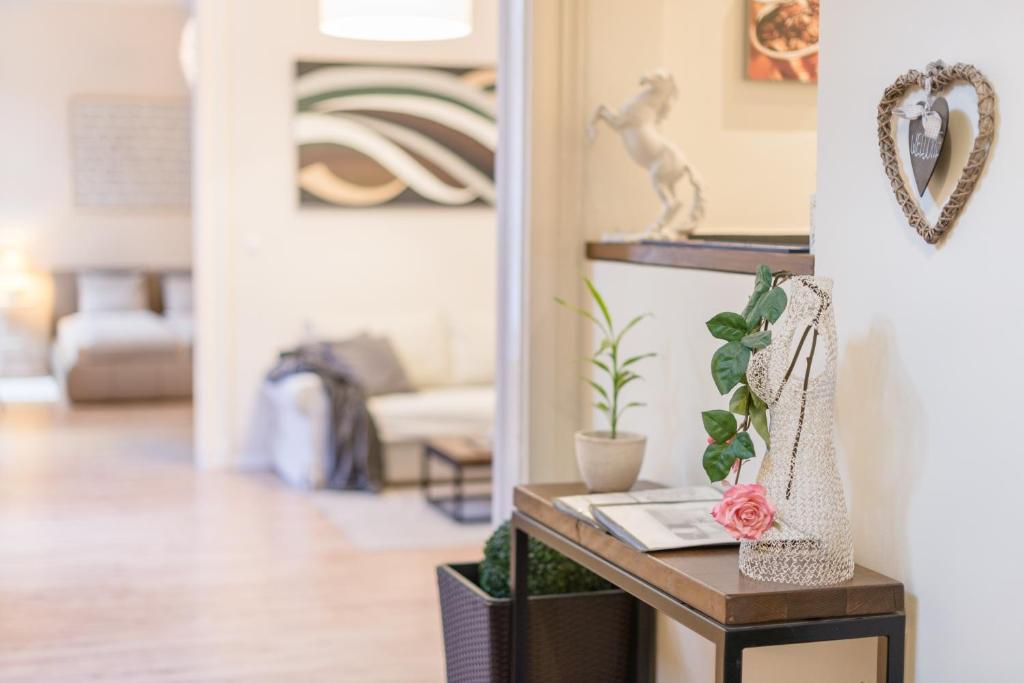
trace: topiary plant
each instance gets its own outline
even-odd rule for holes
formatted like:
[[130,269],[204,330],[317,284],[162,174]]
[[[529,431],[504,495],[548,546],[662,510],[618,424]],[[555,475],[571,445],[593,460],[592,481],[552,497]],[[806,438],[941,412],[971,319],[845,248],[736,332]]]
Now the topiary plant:
[[[535,539],[530,537],[528,547],[529,560],[528,587],[529,595],[542,595],[586,592],[611,589],[611,585],[600,577]],[[484,558],[480,565],[480,587],[491,596],[497,598],[506,598],[510,596],[510,525],[507,521],[498,527],[486,542],[484,548]]]

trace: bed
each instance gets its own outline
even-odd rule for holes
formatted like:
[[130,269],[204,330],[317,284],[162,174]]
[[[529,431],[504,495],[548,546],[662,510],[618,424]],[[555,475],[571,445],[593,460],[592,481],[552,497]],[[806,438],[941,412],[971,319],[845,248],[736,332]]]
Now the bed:
[[79,273],[59,273],[54,276],[55,333],[51,356],[52,368],[65,397],[70,402],[187,398],[192,394],[192,349],[193,345],[191,281],[188,272],[91,271]]

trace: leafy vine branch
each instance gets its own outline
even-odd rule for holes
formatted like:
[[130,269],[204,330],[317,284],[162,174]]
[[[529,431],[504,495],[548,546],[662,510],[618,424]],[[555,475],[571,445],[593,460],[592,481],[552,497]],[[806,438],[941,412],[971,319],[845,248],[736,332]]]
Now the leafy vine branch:
[[706,325],[712,336],[725,342],[712,356],[711,373],[717,389],[724,396],[735,389],[729,401],[729,410],[702,411],[702,421],[709,438],[702,460],[704,469],[712,483],[725,480],[733,469],[738,483],[743,461],[756,457],[756,450],[748,431],[752,426],[766,443],[770,444],[767,411],[767,405],[748,387],[747,370],[751,356],[771,343],[770,325],[779,319],[787,305],[787,296],[781,285],[793,275],[786,271],[773,272],[762,264],[756,271],[754,290],[741,313],[723,312],[708,320]]

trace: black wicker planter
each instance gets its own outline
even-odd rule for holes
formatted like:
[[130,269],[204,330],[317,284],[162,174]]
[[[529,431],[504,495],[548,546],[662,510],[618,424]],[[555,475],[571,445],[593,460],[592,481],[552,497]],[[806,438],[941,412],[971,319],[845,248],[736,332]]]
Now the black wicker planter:
[[[635,615],[633,598],[620,590],[529,597],[529,657],[531,682],[544,683],[579,681],[591,683],[622,683],[629,680],[631,655],[634,649]],[[478,566],[474,564],[441,565],[437,570],[442,613],[448,683],[510,683],[511,600],[491,598],[478,586]]]

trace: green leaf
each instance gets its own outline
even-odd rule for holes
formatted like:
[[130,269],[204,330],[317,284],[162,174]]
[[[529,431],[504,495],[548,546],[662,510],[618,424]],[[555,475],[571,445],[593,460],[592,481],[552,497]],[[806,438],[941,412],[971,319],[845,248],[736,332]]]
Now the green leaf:
[[754,310],[747,317],[747,321],[750,325],[752,329],[758,326],[763,319],[767,318],[769,322],[773,323],[777,321],[784,311],[787,304],[787,297],[784,290],[780,287],[776,287],[766,294],[758,303]]
[[607,323],[607,328],[610,334],[613,329],[612,319],[603,298],[589,278],[584,278],[584,281],[590,293],[600,310],[604,319]]
[[615,339],[616,343],[619,343],[627,332],[644,319],[653,316],[649,313],[645,313],[637,316],[627,323],[627,324],[618,334]]
[[751,411],[751,422],[754,428],[764,441],[766,446],[770,447],[770,439],[769,428],[766,409],[762,406],[753,405]]
[[754,392],[754,391],[750,391],[750,396],[752,413],[755,408],[763,412],[767,409],[767,407],[763,400]]
[[736,313],[728,312],[723,312],[715,316],[707,321],[706,325],[710,333],[716,338],[726,341],[740,341],[748,331],[747,325],[744,317]]
[[636,373],[627,371],[617,376],[615,380],[615,387],[617,391],[620,390],[628,384],[633,381],[641,378],[641,376]]
[[749,434],[745,432],[740,432],[735,437],[731,443],[726,445],[724,455],[743,460],[753,458],[756,454],[752,440]]
[[639,407],[646,407],[647,404],[643,402],[629,402],[619,410],[618,416],[620,417],[629,409]]
[[598,368],[602,370],[610,376],[613,374],[609,366],[605,363],[593,357],[586,359],[591,363]]
[[772,273],[770,269],[767,265],[762,264],[758,266],[755,276],[755,282],[764,287],[765,291],[771,286],[772,280]]
[[605,327],[592,313],[569,303],[560,297],[555,297],[556,303],[568,309],[589,320],[596,325],[600,329],[607,334]]
[[750,350],[739,342],[733,341],[722,346],[714,353],[711,363],[711,373],[717,388],[722,395],[726,394],[739,382],[746,372],[750,357]]
[[605,388],[596,382],[588,378],[584,378],[584,381],[591,385],[598,394],[606,401],[610,401],[609,396]]
[[730,412],[723,410],[703,411],[701,414],[704,427],[707,433],[716,443],[723,444],[727,441],[735,436],[737,431],[737,420]]
[[747,335],[742,338],[741,343],[748,348],[753,349],[761,349],[767,347],[771,342],[771,332],[767,330],[756,332]]
[[741,315],[747,320],[759,302],[771,287],[772,278],[770,269],[766,266],[762,265],[758,267],[755,277],[755,287]]
[[729,405],[729,410],[733,413],[741,415],[747,415],[750,403],[750,389],[746,386],[741,384],[732,395]]
[[594,407],[605,413],[610,413],[610,407],[605,403],[601,401],[597,401],[599,402],[593,403]]
[[724,480],[729,474],[733,463],[737,458],[733,455],[726,453],[726,445],[715,443],[708,445],[703,455],[702,461],[704,469],[708,476],[711,482],[718,482]]
[[621,367],[625,368],[635,363],[645,359],[658,356],[655,352],[650,352],[635,356],[625,360],[621,363]]

